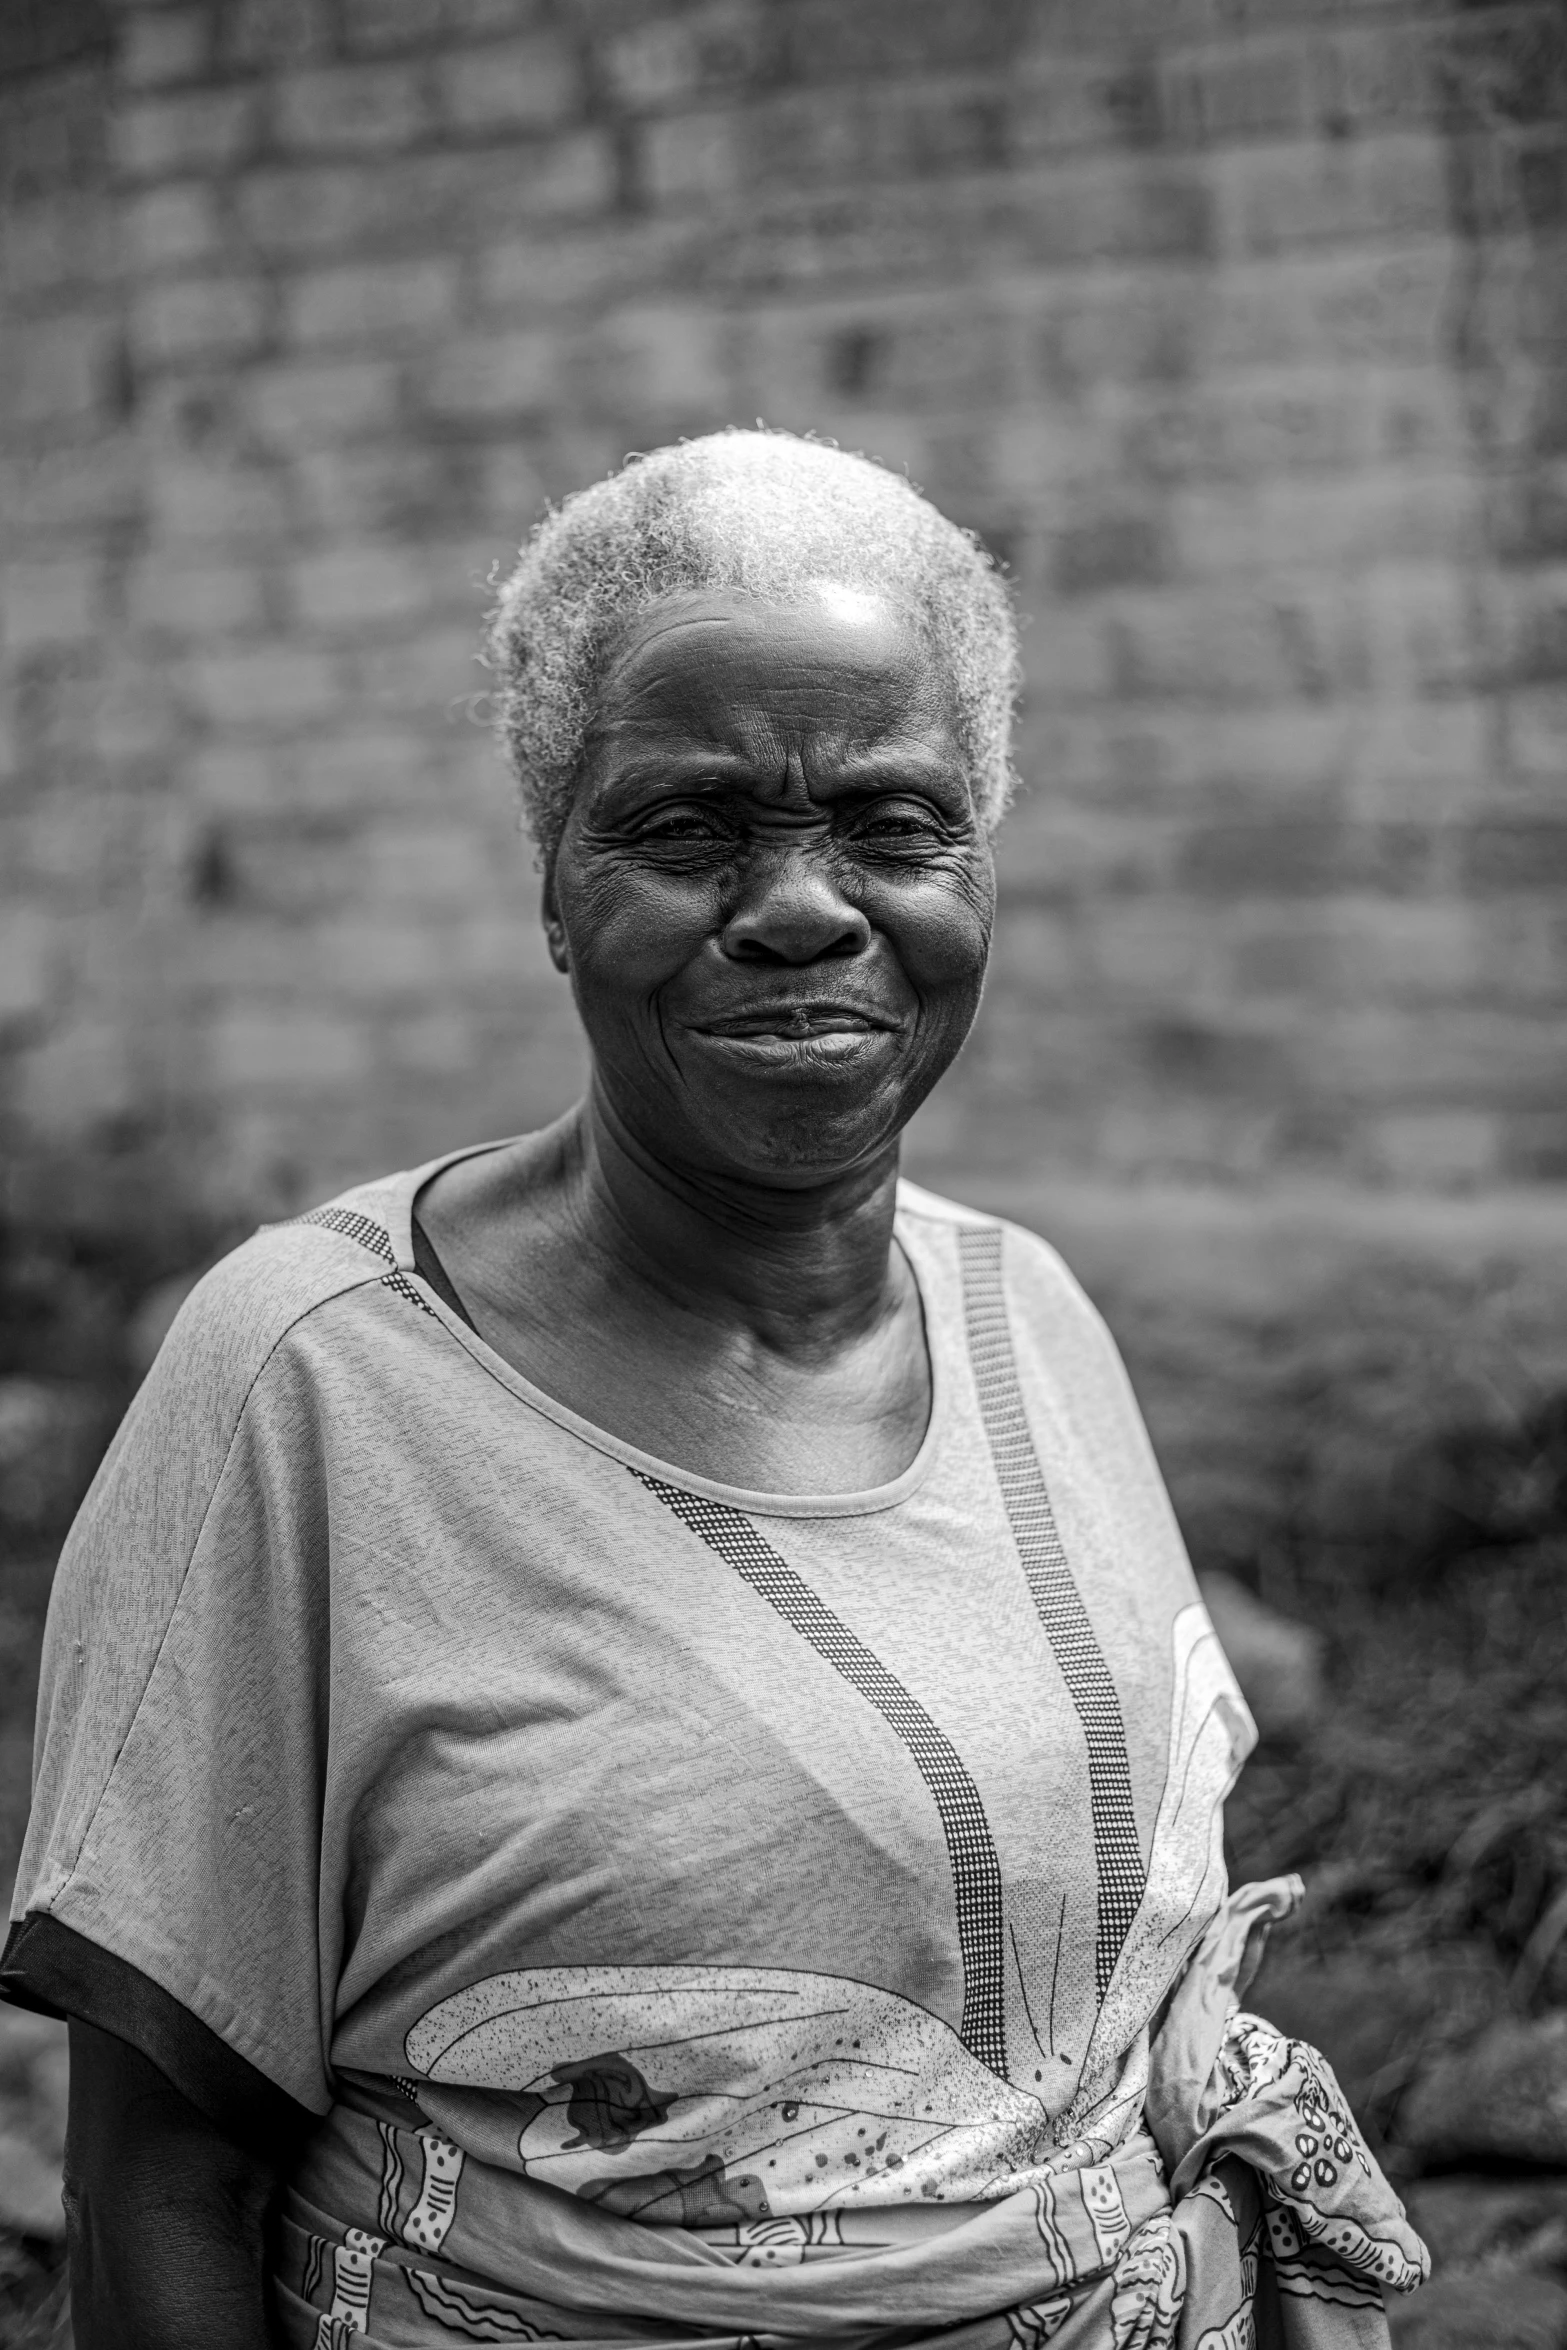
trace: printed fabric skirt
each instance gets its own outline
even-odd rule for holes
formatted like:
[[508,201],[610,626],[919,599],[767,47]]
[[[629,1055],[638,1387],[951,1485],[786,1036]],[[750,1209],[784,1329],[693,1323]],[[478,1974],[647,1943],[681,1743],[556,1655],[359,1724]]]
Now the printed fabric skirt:
[[434,2130],[339,2107],[313,2143],[286,2197],[272,2281],[288,2350],[432,2350],[461,2343],[663,2344],[669,2350],[1029,2350],[1386,2350],[1385,2291],[1410,2292],[1428,2273],[1428,2261],[1319,2053],[1232,2004],[1260,1930],[1292,1904],[1299,1888],[1286,1880],[1236,1893],[1212,1925],[1155,2038],[1144,2120],[1124,2144],[1096,2161],[1092,2147],[1064,2151],[1061,2165],[992,2203],[754,2219],[701,2231],[624,2219],[471,2157]]

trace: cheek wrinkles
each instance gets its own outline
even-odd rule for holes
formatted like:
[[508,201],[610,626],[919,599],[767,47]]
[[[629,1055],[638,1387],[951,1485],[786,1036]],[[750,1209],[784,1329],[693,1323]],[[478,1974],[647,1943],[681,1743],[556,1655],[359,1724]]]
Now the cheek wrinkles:
[[660,940],[675,941],[708,928],[725,893],[733,861],[683,871],[663,869],[621,855],[595,859],[589,869],[576,877],[572,911],[578,927],[597,938],[614,934],[656,954]]
[[993,887],[988,858],[974,855],[972,844],[955,845],[933,861],[864,861],[845,840],[828,837],[809,850],[790,853],[785,843],[733,844],[734,853],[694,870],[663,870],[621,843],[596,843],[560,874],[560,901],[579,999],[610,1015],[618,997],[623,1020],[634,997],[642,1001],[641,1019],[657,1030],[657,1053],[678,1065],[666,1026],[663,993],[709,953],[752,889],[825,882],[862,917],[938,1021],[942,995],[965,996],[981,982],[993,920]]
[[935,868],[928,866],[875,871],[861,875],[860,896],[864,912],[892,935],[934,941],[945,936],[954,958],[962,959],[977,950],[982,957],[987,952],[994,921],[994,892],[989,875],[966,860]]

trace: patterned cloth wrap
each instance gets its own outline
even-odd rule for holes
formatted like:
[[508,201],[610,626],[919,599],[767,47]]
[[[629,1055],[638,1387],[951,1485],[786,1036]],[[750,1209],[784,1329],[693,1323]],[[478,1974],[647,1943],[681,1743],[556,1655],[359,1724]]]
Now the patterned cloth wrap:
[[[1298,1905],[1298,1878],[1243,1887],[1223,1904],[1166,2004],[1154,2040],[1144,2114],[1118,2146],[1071,2144],[1048,2177],[993,2202],[889,2215],[906,2223],[867,2243],[823,2213],[699,2231],[619,2219],[546,2187],[523,2185],[526,2232],[518,2230],[518,2180],[499,2180],[436,2133],[359,2115],[341,2117],[306,2158],[286,2201],[277,2278],[285,2338],[294,2350],[399,2350],[441,2342],[657,2343],[679,2350],[1038,2350],[1377,2350],[1389,2341],[1383,2292],[1409,2293],[1428,2276],[1428,2255],[1371,2155],[1323,2056],[1239,2007],[1271,1925]],[[378,2227],[346,2226],[336,2214],[373,2211]]]

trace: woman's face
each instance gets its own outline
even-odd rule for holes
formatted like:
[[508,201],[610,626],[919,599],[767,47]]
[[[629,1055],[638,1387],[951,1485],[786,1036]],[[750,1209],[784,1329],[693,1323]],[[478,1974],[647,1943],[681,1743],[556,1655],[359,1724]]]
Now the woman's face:
[[872,1161],[886,1149],[957,1052],[978,1006],[993,920],[994,880],[987,840],[974,815],[948,679],[898,608],[864,592],[825,584],[809,604],[771,605],[715,591],[669,598],[642,617],[621,643],[604,680],[577,793],[546,889],[545,917],[556,962],[569,970],[603,1091],[629,1131],[660,1160],[694,1171],[803,1185]]

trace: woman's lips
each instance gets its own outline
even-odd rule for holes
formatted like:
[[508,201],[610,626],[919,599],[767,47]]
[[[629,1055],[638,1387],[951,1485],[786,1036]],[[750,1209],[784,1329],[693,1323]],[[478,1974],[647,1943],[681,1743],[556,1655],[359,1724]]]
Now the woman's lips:
[[886,1031],[896,1024],[856,1007],[829,1005],[777,1006],[692,1024],[703,1033],[723,1039],[740,1040],[777,1039],[794,1042],[832,1034],[862,1034]]
[[834,1068],[848,1075],[889,1044],[900,1023],[856,1005],[815,1003],[758,1007],[690,1023],[696,1034],[734,1065],[800,1076],[821,1075]]

